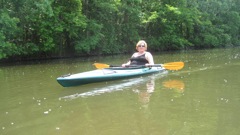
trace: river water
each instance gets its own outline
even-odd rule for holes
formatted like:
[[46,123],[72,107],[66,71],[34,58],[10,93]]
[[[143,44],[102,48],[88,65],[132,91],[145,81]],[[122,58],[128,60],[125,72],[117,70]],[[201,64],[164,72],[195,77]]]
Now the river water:
[[130,56],[122,56],[100,57],[69,59],[20,63],[3,65],[0,68],[0,135],[75,135],[77,134],[86,135],[180,135],[238,135],[240,131],[240,111],[239,107],[240,103],[240,48],[228,48],[226,49],[200,50],[165,53],[154,53],[155,63],[165,63],[177,61],[182,61],[186,64],[182,70],[176,71],[169,71],[164,73],[128,79],[105,82],[65,88],[59,85],[56,80],[57,77],[69,73],[76,73],[96,69],[92,64],[96,62],[119,65],[127,61]]

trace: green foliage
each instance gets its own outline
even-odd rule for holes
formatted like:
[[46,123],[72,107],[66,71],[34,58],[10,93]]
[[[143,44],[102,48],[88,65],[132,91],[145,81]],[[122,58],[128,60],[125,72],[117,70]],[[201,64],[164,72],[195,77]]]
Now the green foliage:
[[100,32],[102,28],[102,25],[100,25],[95,22],[91,21],[92,22],[88,22],[88,28],[87,26],[88,31],[86,32],[86,36],[82,36],[85,37],[80,40],[76,42],[75,46],[74,46],[76,51],[80,53],[85,53],[90,54],[91,50],[92,50],[96,49],[99,44],[98,44],[100,40],[103,36]]
[[89,55],[127,53],[135,51],[135,45],[138,40],[143,39],[147,41],[150,51],[173,50],[178,50],[190,48],[208,48],[232,46],[240,46],[240,41],[239,37],[240,31],[240,1],[235,1],[223,0],[219,1],[215,0],[206,0],[202,1],[194,0],[179,0],[175,1],[163,0],[151,0],[147,1],[139,0],[83,0],[42,0],[38,1],[32,0],[9,0],[1,3],[0,8],[0,59],[7,58],[14,56],[29,56],[41,54],[48,54],[48,56]]
[[204,44],[208,45],[209,47],[213,47],[219,44],[218,39],[216,36],[208,34],[206,34],[203,36],[204,40],[204,42],[203,40]]
[[8,42],[5,42],[5,37],[1,32],[0,34],[0,59],[5,58],[12,55],[16,55],[17,53],[16,54],[17,49],[16,45],[13,44]]
[[1,26],[0,35],[0,59],[9,57],[10,56],[19,54],[19,52],[17,48],[16,44],[14,44],[15,40],[15,37],[18,31],[17,24],[19,21],[20,20],[14,17],[10,17],[7,11],[5,10],[0,10],[0,28]]

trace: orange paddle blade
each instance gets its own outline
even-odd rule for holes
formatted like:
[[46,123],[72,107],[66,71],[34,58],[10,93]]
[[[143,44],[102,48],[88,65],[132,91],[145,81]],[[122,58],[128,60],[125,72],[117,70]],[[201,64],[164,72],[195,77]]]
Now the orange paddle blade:
[[169,62],[171,63],[166,63],[162,65],[165,69],[172,70],[179,70],[183,68],[184,66],[184,62]]
[[94,63],[93,65],[98,69],[109,68],[110,66],[111,65],[100,63]]

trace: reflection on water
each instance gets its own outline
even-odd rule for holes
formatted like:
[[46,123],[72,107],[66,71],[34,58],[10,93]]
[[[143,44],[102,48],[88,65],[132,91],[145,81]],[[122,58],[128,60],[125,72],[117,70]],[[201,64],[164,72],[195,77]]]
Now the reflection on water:
[[142,105],[143,107],[147,107],[147,106],[150,101],[151,94],[154,92],[155,88],[155,81],[154,76],[150,77],[151,79],[146,82],[146,87],[141,88],[137,89],[133,89],[134,92],[138,94],[139,100],[139,101]]
[[169,81],[164,81],[163,84],[164,87],[170,89],[168,90],[172,90],[174,93],[173,95],[175,98],[180,97],[185,94],[183,94],[183,93],[185,89],[185,85],[183,81],[179,80],[167,80]]
[[163,84],[164,87],[171,89],[173,89],[181,93],[183,93],[185,88],[185,85],[183,81],[179,80],[167,80],[169,81],[164,81]]

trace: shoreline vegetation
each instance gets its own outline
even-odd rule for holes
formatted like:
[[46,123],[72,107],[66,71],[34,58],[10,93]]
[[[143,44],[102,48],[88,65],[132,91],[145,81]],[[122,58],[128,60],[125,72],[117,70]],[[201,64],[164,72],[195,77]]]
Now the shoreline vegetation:
[[[7,59],[1,59],[0,62],[0,66],[3,66],[12,65],[16,63],[21,64],[19,65],[26,63],[30,63],[43,62],[59,60],[76,59],[82,58],[83,62],[85,60],[95,60],[99,58],[100,57],[117,57],[123,55],[127,55],[131,56],[132,53],[120,53],[118,54],[99,55],[91,55],[75,56],[57,57],[58,56],[52,57],[33,57],[25,58],[27,57],[22,58],[21,56],[20,58],[14,57],[16,58],[12,57]],[[155,54],[156,53],[166,54],[171,53],[185,52],[194,50],[195,51],[211,50],[218,49],[225,49],[236,48],[240,48],[240,46],[229,46],[227,47],[210,48],[192,49],[176,50],[172,50],[157,52],[156,51],[154,52],[151,51],[151,53]],[[134,50],[133,51],[134,53]]]
[[135,51],[133,47],[139,39],[144,39],[149,45],[149,51],[154,52],[176,51],[177,50],[199,49],[220,48],[240,46],[240,1],[232,0],[234,1],[224,0],[220,1],[212,0],[205,0],[201,1],[193,0],[180,0],[176,1],[160,0],[152,0],[148,1],[136,0],[135,1],[129,0],[124,1],[114,0],[73,0],[69,1],[51,0],[40,1],[30,0],[20,0],[16,2],[15,0],[9,0],[0,2],[0,63],[34,60],[42,60],[66,58],[115,55],[120,54],[130,54]]

